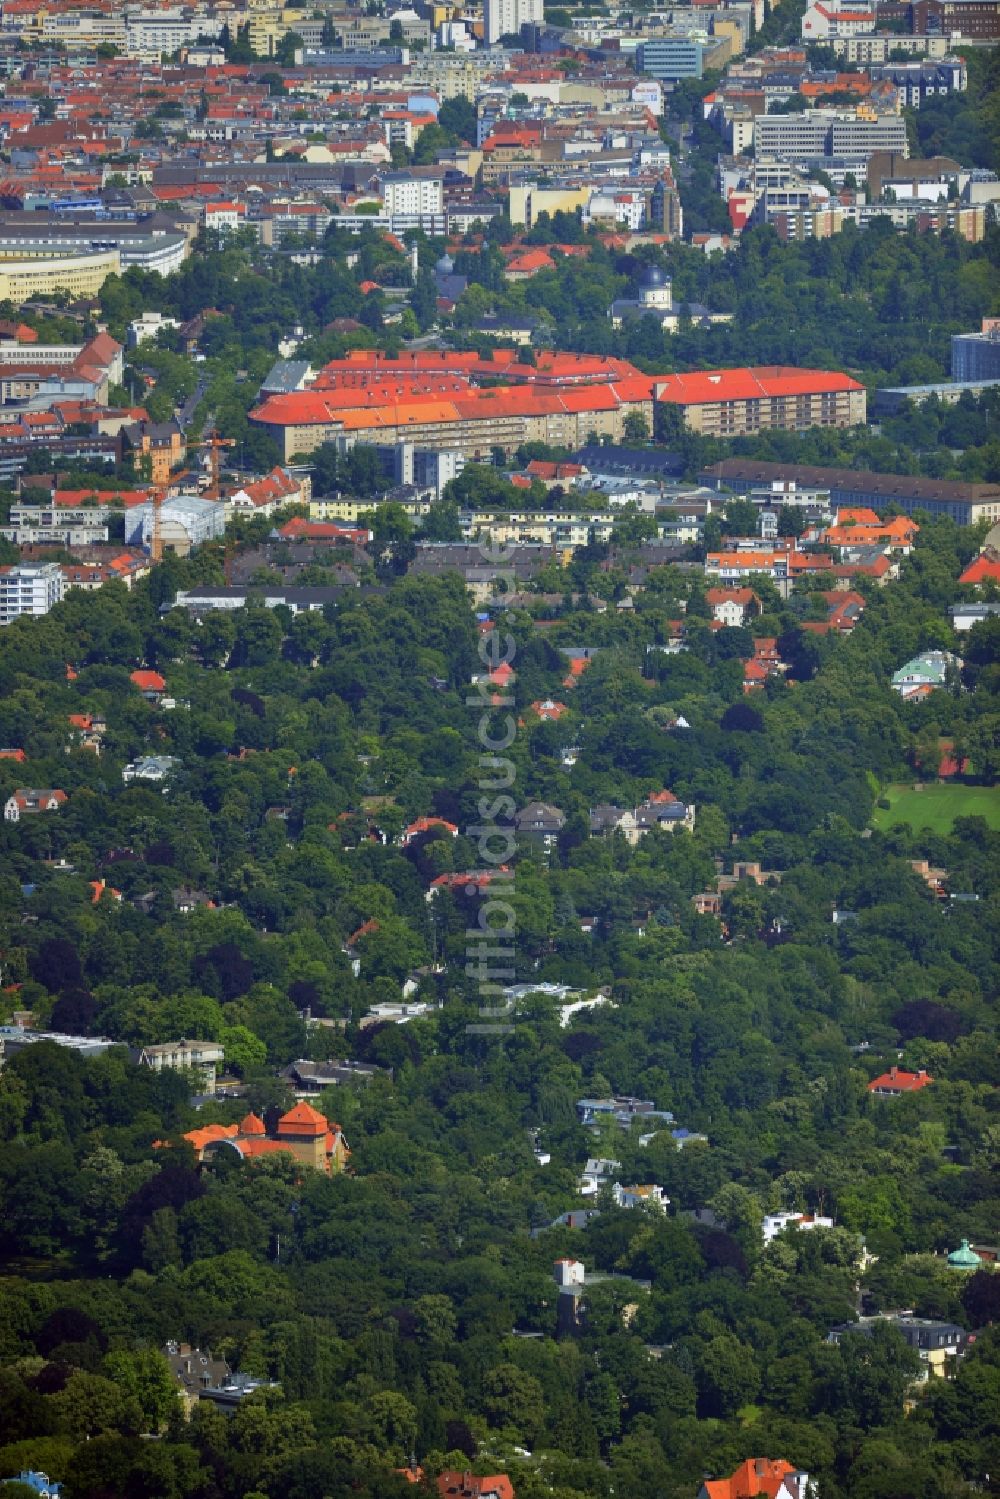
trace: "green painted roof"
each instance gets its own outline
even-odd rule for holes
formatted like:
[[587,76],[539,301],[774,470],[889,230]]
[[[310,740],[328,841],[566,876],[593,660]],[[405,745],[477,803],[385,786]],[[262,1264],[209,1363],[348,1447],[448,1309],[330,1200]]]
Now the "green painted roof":
[[948,1255],[948,1265],[955,1268],[977,1268],[981,1263],[980,1256],[972,1250],[967,1239],[963,1239],[960,1247]]

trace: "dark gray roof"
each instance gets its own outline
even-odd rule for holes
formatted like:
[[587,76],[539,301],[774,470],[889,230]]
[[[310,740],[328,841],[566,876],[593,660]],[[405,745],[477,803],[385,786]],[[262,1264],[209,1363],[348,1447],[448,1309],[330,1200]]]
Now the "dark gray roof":
[[565,824],[565,815],[560,808],[536,801],[528,804],[516,814],[515,823],[519,832],[527,833],[536,832],[559,832]]
[[260,388],[262,394],[273,394],[293,392],[299,388],[310,372],[310,364],[306,361],[278,360],[272,367]]
[[435,272],[435,279],[438,295],[450,301],[456,301],[465,290],[468,284],[467,276],[451,273]]
[[578,450],[573,456],[573,461],[584,465],[593,473],[644,476],[678,476],[684,472],[684,460],[680,455],[660,448],[630,448],[610,445],[590,444]]
[[532,316],[500,314],[496,316],[488,316],[481,319],[473,326],[475,331],[483,333],[495,333],[510,330],[533,332],[539,325],[539,319]]

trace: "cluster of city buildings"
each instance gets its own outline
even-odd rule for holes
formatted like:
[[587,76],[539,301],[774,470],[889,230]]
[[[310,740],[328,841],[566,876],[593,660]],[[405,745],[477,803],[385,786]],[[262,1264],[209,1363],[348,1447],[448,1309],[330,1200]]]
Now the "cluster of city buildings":
[[[814,0],[802,19],[802,46],[746,53],[765,16],[763,0],[676,5],[665,12],[618,10],[546,20],[540,0],[488,0],[370,10],[338,0],[313,8],[260,1],[112,7],[100,0],[7,0],[0,18],[0,67],[6,74],[0,140],[8,170],[0,182],[0,297],[17,305],[61,294],[78,302],[94,297],[107,277],[134,266],[167,274],[184,262],[198,233],[249,234],[276,253],[310,254],[331,230],[461,234],[502,214],[529,229],[543,213],[579,212],[585,223],[627,235],[678,237],[684,229],[671,152],[659,128],[670,91],[683,80],[722,70],[704,110],[720,132],[719,184],[736,234],[749,222],[771,222],[787,237],[829,233],[887,212],[895,223],[980,237],[999,192],[996,176],[942,159],[913,171],[902,110],[967,87],[967,67],[950,47],[1000,37],[999,0],[934,0],[850,6],[846,0]],[[471,105],[476,125],[467,142],[421,154],[421,137],[457,97]],[[817,43],[836,56],[837,68],[815,68],[807,49]]]
[[[966,61],[944,48],[945,38],[928,38],[926,49],[876,47],[868,31],[857,33],[857,26],[874,22],[874,12],[816,4],[805,13],[802,46],[768,49],[730,64],[721,82],[704,100],[705,116],[719,132],[718,184],[735,236],[748,226],[771,224],[783,240],[830,237],[850,223],[864,228],[879,218],[888,218],[896,228],[940,232],[947,227],[973,242],[981,240],[1000,200],[1000,181],[994,173],[944,157],[911,160],[904,108],[919,109],[938,97],[964,92],[968,82]],[[843,59],[843,68],[815,68],[810,61],[809,43],[835,49]]]
[[693,431],[722,437],[767,430],[797,431],[813,426],[848,427],[865,421],[865,387],[845,374],[777,367],[721,370],[682,375],[647,376],[626,361],[604,356],[540,353],[531,364],[520,361],[516,349],[494,349],[488,358],[451,351],[407,351],[395,356],[360,349],[328,364],[305,388],[268,396],[250,415],[277,441],[286,461],[334,441],[342,446],[411,443],[414,447],[452,449],[471,459],[489,458],[495,448],[509,454],[530,441],[575,448],[591,441],[619,442],[629,434],[631,418],[652,433],[658,405],[675,408]]

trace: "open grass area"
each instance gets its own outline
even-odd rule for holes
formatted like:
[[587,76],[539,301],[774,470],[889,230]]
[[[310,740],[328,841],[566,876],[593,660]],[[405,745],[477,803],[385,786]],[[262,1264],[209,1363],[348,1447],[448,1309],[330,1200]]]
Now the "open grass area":
[[906,821],[916,830],[926,827],[943,834],[949,833],[956,817],[979,816],[985,818],[993,830],[1000,830],[1000,788],[994,788],[956,784],[928,784],[916,791],[910,784],[889,786],[881,795],[891,803],[888,808],[876,806],[873,819],[875,826],[881,830]]

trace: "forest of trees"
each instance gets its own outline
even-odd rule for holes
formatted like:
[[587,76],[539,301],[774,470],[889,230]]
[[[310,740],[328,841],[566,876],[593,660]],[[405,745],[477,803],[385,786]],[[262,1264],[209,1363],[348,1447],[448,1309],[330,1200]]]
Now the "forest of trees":
[[[305,616],[253,608],[199,622],[157,605],[219,559],[171,560],[132,592],[73,593],[43,619],[18,621],[0,634],[0,743],[25,750],[25,765],[0,760],[0,800],[26,780],[68,792],[60,811],[4,825],[0,949],[5,1010],[32,1009],[39,1024],[134,1044],[183,1037],[221,1041],[245,1093],[192,1110],[187,1079],[133,1067],[124,1049],[87,1061],[45,1043],[21,1050],[0,1072],[0,1475],[35,1466],[66,1482],[68,1499],[304,1499],[413,1492],[395,1470],[414,1455],[430,1476],[448,1465],[511,1473],[519,1499],[692,1499],[702,1476],[764,1451],[809,1469],[826,1499],[955,1499],[1000,1470],[1000,1275],[949,1271],[943,1256],[962,1239],[995,1243],[1000,1211],[996,985],[1000,837],[982,817],[959,817],[950,832],[870,826],[885,785],[930,775],[942,736],[969,760],[969,784],[994,785],[1000,763],[1000,660],[995,619],[962,639],[963,679],[915,706],[888,690],[891,671],[921,647],[955,647],[947,612],[978,535],[927,522],[899,583],[871,593],[861,623],[844,641],[804,631],[813,604],[760,588],[764,611],[750,631],[779,638],[793,678],[746,700],[740,662],[746,631],[710,631],[701,577],[657,568],[628,615],[567,603],[548,627],[509,610],[502,627],[516,643],[514,799],[557,804],[566,822],[549,856],[521,846],[514,893],[517,976],[610,995],[564,1029],[550,996],[528,995],[505,1041],[470,1032],[480,1001],[465,955],[474,908],[462,893],[424,897],[437,874],[476,867],[480,757],[467,683],[480,665],[477,625],[459,578],[394,580],[380,593]],[[290,1103],[281,1069],[297,1057],[350,1057],[388,1069],[368,1083],[327,1089],[316,1105],[342,1126],[352,1151],[350,1173],[330,1179],[278,1158],[196,1166],[183,1131]],[[857,1315],[859,1278],[868,1306],[956,1320],[979,1335],[953,1380],[912,1388],[918,1361],[892,1328],[830,1344],[828,1329]],[[228,1417],[202,1403],[186,1422],[159,1351],[170,1337],[210,1348],[240,1370],[275,1381]],[[611,1154],[627,1180],[660,1183],[671,1210],[602,1208],[585,1230],[545,1226],[574,1204],[583,1161]],[[588,836],[588,808],[606,801],[630,807],[665,786],[698,808],[694,833],[651,833],[638,844]],[[647,1097],[708,1140],[679,1151],[670,1136],[580,1127],[575,1100],[613,1092]],[[614,1277],[590,1290],[580,1334],[557,1339],[552,1260],[567,1253]],[[780,872],[780,883],[735,886],[719,920],[697,914],[691,899],[737,858]],[[865,1083],[898,1055],[936,1080],[911,1099],[873,1101]],[[402,1027],[358,1022],[414,973],[432,1010]],[[782,1207],[829,1213],[838,1228],[761,1243],[761,1214]],[[124,762],[152,748],[181,762],[166,791],[121,785]],[[101,756],[68,747],[68,714],[85,711],[107,722]],[[160,711],[128,683],[138,663],[159,669],[179,707]],[[908,862],[925,857],[975,902],[938,901]],[[399,842],[402,827],[427,814],[453,821],[460,836]],[[560,646],[598,650],[571,693]],[[676,656],[656,650],[686,611],[690,649]],[[559,722],[538,721],[528,705],[549,695],[568,701]],[[214,904],[181,914],[175,889],[201,889]],[[343,1026],[306,1027],[303,1009]],[[578,587],[599,575],[585,554]],[[95,878],[122,893],[94,900]],[[714,1227],[685,1215],[712,1208]]]

